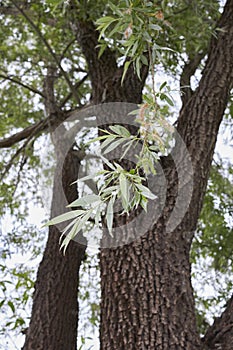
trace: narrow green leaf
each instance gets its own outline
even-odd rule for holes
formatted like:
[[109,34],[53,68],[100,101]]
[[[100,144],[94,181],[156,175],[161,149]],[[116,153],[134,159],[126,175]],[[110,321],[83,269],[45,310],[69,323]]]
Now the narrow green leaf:
[[153,24],[149,24],[149,28],[156,31],[161,31],[162,29],[159,25]]
[[129,67],[132,62],[133,61],[126,61],[124,65],[124,68],[121,81],[121,85],[122,85],[126,74]]
[[107,47],[107,44],[106,43],[102,43],[98,45],[97,44],[97,48],[99,48],[98,57],[100,59],[104,52]]
[[98,137],[97,137],[93,139],[92,139],[86,143],[86,145],[90,145],[90,144],[95,142],[98,141],[105,139],[109,136],[107,135],[103,135]]
[[108,167],[114,171],[116,170],[116,169],[113,164],[110,163],[106,158],[101,155],[100,156],[103,161]]
[[108,137],[108,139],[107,137],[105,141],[101,143],[101,149],[102,149],[108,146],[109,144],[110,143],[118,137],[117,135],[112,135]]
[[125,156],[129,150],[132,146],[132,145],[135,140],[130,140],[130,141],[123,145],[123,147],[126,147],[122,155],[121,156],[120,160],[124,159]]
[[137,110],[134,110],[128,113],[130,115],[138,115],[140,111],[140,109],[135,109]]
[[149,150],[158,152],[159,150],[158,146],[152,145],[149,147]]
[[134,56],[139,46],[139,41],[137,40],[134,44],[132,49],[131,56],[131,57],[135,57]]
[[109,127],[109,128],[117,134],[123,137],[128,138],[131,136],[130,132],[125,127],[121,125],[113,125]]
[[[59,245],[61,241],[65,234],[73,227],[76,222],[84,216],[83,214],[83,216],[77,219],[78,218],[76,218],[69,223],[63,230],[59,240]],[[86,212],[85,210],[84,213]]]
[[72,183],[73,184],[79,182],[85,182],[87,180],[92,179],[98,174],[91,174],[89,175],[88,175],[84,177],[79,179]]
[[137,57],[135,64],[136,64],[136,72],[139,79],[141,80],[141,64],[140,57],[141,56]]
[[108,4],[112,11],[117,14],[120,18],[124,16],[124,13],[121,11],[120,11],[119,7],[114,5],[112,2],[108,2]]
[[118,147],[118,146],[124,142],[125,142],[125,139],[121,139],[123,138],[116,140],[118,141],[113,142],[104,150],[103,154],[106,154],[112,151]]
[[148,60],[146,56],[142,54],[140,57],[141,57],[141,61],[144,65],[148,66]]
[[116,20],[116,19],[110,16],[104,16],[104,17],[97,19],[96,22],[97,25],[108,23],[110,22],[110,23]]
[[77,217],[81,215],[86,211],[82,210],[74,210],[60,215],[54,218],[47,222],[44,226],[56,225],[56,224],[72,219]]
[[74,207],[86,205],[91,204],[94,202],[96,202],[100,200],[100,197],[98,195],[92,194],[91,195],[87,195],[74,201],[66,207]]
[[113,210],[113,206],[115,199],[115,197],[112,197],[109,202],[107,208],[106,217],[107,227],[110,234],[112,236],[113,217],[114,215]]
[[160,86],[159,90],[162,91],[162,90],[167,84],[166,80],[165,82],[163,82]]
[[67,248],[67,247],[71,240],[75,237],[78,232],[77,229],[79,225],[79,222],[76,222],[73,226],[71,230],[64,239],[61,244],[60,249],[61,251],[64,247],[64,255],[66,250]]
[[113,185],[115,186],[106,187],[108,188],[101,189],[100,193],[105,195],[108,194],[113,193],[113,192],[118,190],[119,186],[117,185]]
[[150,190],[150,189],[145,186],[141,184],[135,184],[136,186],[140,191],[142,195],[149,199],[152,199],[153,200],[157,198],[157,196],[153,194]]
[[93,210],[93,208],[90,208],[87,213],[82,219],[77,221],[72,228],[71,231],[70,231],[62,242],[60,249],[64,248],[64,255],[68,245],[73,238],[79,233],[86,223],[92,214]]
[[12,301],[8,301],[8,303],[7,303],[10,308],[14,314],[15,310],[15,307]]
[[122,172],[119,177],[120,190],[121,192],[122,199],[124,199],[125,203],[127,203],[128,205],[129,199],[129,189],[128,182],[126,177]]
[[141,196],[140,204],[142,208],[143,208],[146,213],[147,211],[147,206],[148,202],[147,198],[146,198],[143,196]]
[[174,102],[173,101],[168,95],[164,95],[164,98],[167,103],[171,106],[174,106]]

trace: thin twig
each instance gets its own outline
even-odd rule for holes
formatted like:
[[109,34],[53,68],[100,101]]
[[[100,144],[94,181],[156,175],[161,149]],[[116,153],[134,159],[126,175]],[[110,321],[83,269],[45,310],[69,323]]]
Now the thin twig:
[[154,102],[156,103],[156,99],[155,84],[155,76],[154,67],[152,55],[150,44],[148,42],[148,48],[149,60],[149,64],[151,72],[152,78],[152,89],[154,98]]
[[76,38],[73,38],[67,45],[63,51],[60,58],[60,61],[63,59],[66,53],[69,49],[72,44],[76,41]]
[[[84,83],[88,76],[88,74],[86,74],[83,78],[74,85],[74,88],[77,89]],[[63,100],[60,105],[59,108],[65,107],[64,106],[69,99],[71,98],[72,94],[73,93],[69,93]]]
[[5,169],[0,178],[0,182],[4,181],[3,180],[3,179],[9,171],[13,165],[14,164],[14,160],[20,155],[22,151],[24,151],[29,141],[27,139],[26,142],[17,150],[8,163],[5,167]]
[[17,79],[11,77],[7,75],[1,74],[0,72],[0,78],[4,78],[2,79],[7,80],[19,85],[23,87],[36,94],[38,94],[44,98],[45,98],[44,94],[40,91],[34,88],[33,87],[26,84],[25,84]]

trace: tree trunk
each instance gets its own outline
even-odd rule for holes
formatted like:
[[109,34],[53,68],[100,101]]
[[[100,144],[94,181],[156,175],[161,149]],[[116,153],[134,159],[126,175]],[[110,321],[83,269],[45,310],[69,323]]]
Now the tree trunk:
[[[73,350],[77,349],[78,306],[78,296],[79,272],[80,266],[85,254],[85,239],[83,242],[84,246],[72,241],[69,246],[65,256],[59,249],[59,240],[61,233],[58,227],[52,225],[49,229],[49,235],[44,255],[39,267],[34,291],[32,314],[29,327],[26,335],[26,339],[23,350],[61,350],[68,349]],[[79,165],[82,157],[77,151],[64,147],[64,140],[58,139],[56,145],[57,163],[55,171],[51,217],[53,217],[63,213],[68,202],[74,201],[78,195],[76,186],[69,185],[78,178]]]
[[[164,203],[157,202],[155,208],[149,207],[152,219],[158,208],[160,215],[141,236],[137,232],[147,225],[150,215],[143,217],[137,225],[133,225],[137,212],[131,218],[131,225],[128,225],[129,218],[123,217],[114,219],[119,226],[119,234],[117,241],[126,244],[113,248],[103,248],[100,253],[102,302],[101,303],[101,325],[100,334],[101,350],[143,349],[148,350],[197,350],[204,346],[209,350],[216,350],[218,345],[211,337],[211,331],[202,343],[197,332],[189,257],[190,248],[205,190],[219,127],[226,105],[233,79],[233,25],[233,0],[228,0],[223,14],[218,24],[218,39],[212,40],[206,64],[200,84],[195,93],[187,98],[180,114],[177,128],[186,145],[191,157],[193,173],[186,156],[183,160],[181,144],[178,142],[171,157],[163,158],[153,188]],[[23,350],[56,349],[76,349],[78,310],[77,300],[78,272],[86,248],[71,242],[65,257],[59,251],[59,230],[54,226],[50,232],[44,256],[39,268],[33,303],[32,317]],[[131,66],[126,74],[124,84],[121,86],[122,67],[118,68],[113,52],[108,49],[98,59],[98,34],[90,21],[77,23],[73,22],[71,30],[76,30],[77,39],[87,60],[92,87],[92,102],[97,104],[105,102],[123,102],[140,103],[142,91],[148,71],[148,67],[142,67],[142,80],[138,79]],[[67,154],[63,175],[63,184],[69,202],[77,198],[77,191],[68,185],[77,178],[79,162],[71,149]],[[54,186],[54,192],[52,217],[64,211],[66,200],[60,197],[62,192],[61,175],[60,171],[63,163],[58,157]],[[230,349],[232,337],[229,331],[224,333],[225,339],[221,338],[224,349]],[[229,328],[232,323],[229,318],[232,302],[228,311],[217,326],[221,328],[222,322]],[[190,186],[193,187],[191,202],[189,196]],[[112,237],[104,237],[111,246]],[[73,12],[75,17],[75,2],[71,1],[74,7]],[[189,207],[187,211],[183,213],[185,207]],[[164,191],[164,183],[168,184]]]
[[[121,234],[117,239],[127,242],[126,237],[136,237],[133,242],[117,248],[102,249],[100,253],[102,302],[101,303],[101,350],[137,349],[158,350],[196,350],[202,347],[196,324],[189,255],[191,244],[204,196],[218,131],[226,106],[233,80],[233,0],[228,0],[221,18],[217,26],[219,28],[218,39],[213,39],[210,46],[208,57],[199,86],[184,106],[180,114],[177,128],[186,145],[191,157],[193,170],[193,185],[189,176],[190,170],[183,156],[178,142],[174,152],[181,161],[175,163],[164,158],[161,163],[167,182],[166,203],[159,219],[150,230],[141,237],[137,239],[139,227],[123,228]],[[193,186],[191,201],[187,211],[182,217],[182,221],[175,228],[172,224],[175,220],[179,220],[179,214],[185,201],[190,198],[186,194],[186,189],[189,183]],[[228,332],[229,336],[221,349],[230,349],[232,345],[232,332]],[[183,171],[187,173],[183,183],[178,182],[177,176],[184,166]],[[216,350],[216,343],[207,349]],[[232,327],[232,323],[228,317],[228,328]],[[178,201],[178,211],[173,209]],[[122,217],[117,223],[122,226]],[[180,202],[179,196],[184,199]],[[208,338],[208,344],[212,343]]]

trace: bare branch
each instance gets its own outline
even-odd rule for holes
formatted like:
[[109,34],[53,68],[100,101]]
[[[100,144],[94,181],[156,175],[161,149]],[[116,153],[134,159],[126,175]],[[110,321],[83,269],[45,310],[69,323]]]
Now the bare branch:
[[58,111],[54,114],[49,115],[48,117],[30,126],[7,138],[0,140],[0,148],[8,148],[14,145],[19,142],[24,140],[28,138],[32,135],[37,137],[41,132],[52,131],[57,127],[63,122],[69,118],[71,120],[77,120],[78,115],[80,119],[90,115],[93,112],[92,107],[94,106],[90,105],[82,106],[79,108],[77,108],[73,111],[66,112]]
[[[77,90],[84,82],[88,77],[88,74],[86,74],[83,78],[74,85],[74,88]],[[64,98],[59,107],[62,108],[66,103],[72,96],[72,93],[69,94]]]
[[12,82],[23,87],[32,92],[36,94],[38,94],[44,98],[45,98],[44,94],[40,91],[33,87],[26,84],[25,84],[19,80],[15,78],[9,77],[11,76],[5,75],[0,73],[0,78],[4,78],[2,79],[10,81]]
[[182,92],[181,97],[183,105],[189,100],[192,95],[193,92],[190,85],[190,80],[191,78],[195,73],[201,61],[207,53],[203,51],[203,52],[196,54],[193,59],[192,59],[188,62],[185,63],[180,79],[180,88]]
[[[9,15],[16,16],[14,15],[19,15],[19,13],[18,9],[14,7],[1,4],[0,9],[0,14]],[[28,2],[26,1],[21,1],[20,5],[25,9],[23,10],[28,10]],[[18,2],[19,4],[19,1]]]
[[203,337],[203,342],[205,345],[205,349],[211,350],[214,349],[219,349],[230,350],[232,349],[233,339],[233,295],[230,300],[227,303],[226,308],[221,317],[216,318],[212,326],[208,329],[204,338]]
[[15,134],[4,139],[0,140],[0,148],[8,148],[23,140],[27,138],[36,130],[38,131],[38,133],[42,131],[48,127],[47,122],[48,117],[44,121],[40,121],[34,124]]
[[66,53],[74,42],[76,41],[76,38],[73,38],[67,45],[63,51],[61,55],[60,59],[61,61],[64,57]]
[[22,169],[25,163],[26,163],[25,152],[27,146],[32,139],[33,137],[33,135],[31,135],[18,150],[17,150],[8,163],[5,167],[5,169],[3,173],[1,174],[0,178],[0,182],[2,182],[2,181],[5,176],[9,171],[14,164],[14,162],[17,158],[19,155],[23,153],[23,157],[20,163],[20,165],[19,174]]

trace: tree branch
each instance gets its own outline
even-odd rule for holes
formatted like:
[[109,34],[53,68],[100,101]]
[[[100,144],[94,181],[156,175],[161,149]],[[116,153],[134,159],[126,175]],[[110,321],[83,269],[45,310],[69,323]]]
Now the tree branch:
[[31,134],[32,133],[36,131],[37,134],[44,130],[48,127],[48,118],[45,118],[47,119],[38,122],[13,135],[7,138],[0,140],[0,148],[8,148],[25,139],[29,137]]
[[185,63],[182,73],[180,77],[180,88],[182,92],[181,96],[182,104],[185,105],[191,97],[193,93],[193,92],[190,85],[191,85],[190,79],[195,73],[201,61],[207,53],[203,51],[203,52],[197,54],[189,61]]
[[68,75],[64,70],[61,65],[59,60],[51,47],[48,42],[43,35],[40,30],[22,8],[13,0],[10,1],[13,3],[13,4],[19,11],[31,26],[37,34],[48,50],[48,51],[54,60],[54,61],[61,72],[71,91],[73,95],[77,101],[78,103],[78,99],[76,93],[76,92],[72,83],[70,80]]
[[[17,8],[9,6],[5,6],[2,4],[0,4],[0,14],[9,15],[10,15],[14,16],[19,14],[19,12]],[[24,10],[28,9],[28,2],[26,1],[21,1],[20,5],[24,8]],[[19,4],[19,1],[18,2]]]
[[204,345],[205,345],[205,349],[212,350],[219,349],[228,350],[232,350],[233,338],[233,295],[227,303],[225,311],[222,313],[221,317],[216,318],[212,326],[207,330],[206,334],[202,340]]
[[57,127],[63,122],[69,118],[72,120],[77,120],[77,117],[79,117],[79,120],[83,118],[94,114],[94,109],[92,109],[92,105],[87,105],[85,106],[81,106],[80,108],[76,108],[74,111],[70,111],[66,112],[58,111],[54,114],[50,115],[44,119],[26,128],[7,138],[0,140],[0,148],[8,148],[14,145],[19,142],[24,140],[28,138],[32,135],[37,137],[41,132],[52,131]]
[[0,78],[4,78],[2,79],[7,80],[19,85],[26,89],[27,89],[32,92],[36,94],[38,94],[44,98],[45,98],[45,96],[42,92],[38,90],[33,87],[23,83],[17,79],[11,77],[7,75],[1,74],[0,72]]
[[[232,23],[233,13],[233,0],[227,0],[225,7],[220,19],[217,24],[218,32],[218,36],[212,38],[208,52],[208,56],[202,73],[202,77],[197,88],[192,96],[182,108],[178,119],[177,130],[180,136],[185,143],[192,162],[193,172],[193,186],[191,202],[182,222],[182,228],[184,232],[189,232],[191,241],[195,230],[197,220],[201,209],[209,175],[210,169],[219,129],[229,98],[231,89],[233,84],[233,27]],[[175,150],[179,153],[178,145]],[[189,173],[189,169],[187,169],[187,174]]]
[[[14,162],[17,158],[22,152],[25,152],[25,150],[28,144],[32,138],[28,138],[25,142],[14,154],[11,158],[10,160],[5,167],[4,171],[1,175],[0,178],[0,182],[2,182],[4,178],[11,168],[13,166]],[[24,157],[20,163],[20,168],[18,174],[19,177],[20,171],[22,170],[24,163],[25,165],[26,160]],[[25,159],[25,163],[24,161]]]
[[[86,74],[83,78],[74,85],[74,88],[77,90],[85,81],[88,77],[88,74]],[[70,93],[64,98],[59,107],[61,108],[64,107],[64,106],[68,100],[72,97],[72,92]]]

